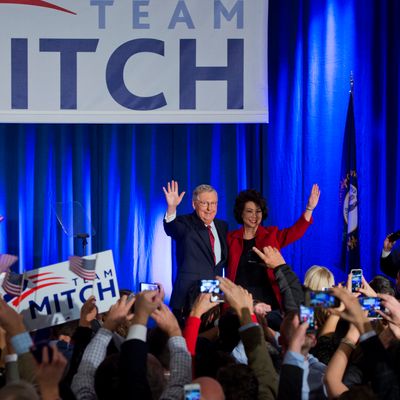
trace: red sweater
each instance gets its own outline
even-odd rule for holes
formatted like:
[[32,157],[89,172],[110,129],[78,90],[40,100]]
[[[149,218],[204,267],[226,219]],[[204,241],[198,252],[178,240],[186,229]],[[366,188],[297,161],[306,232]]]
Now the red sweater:
[[[263,247],[270,246],[277,248],[278,250],[288,245],[301,238],[304,234],[313,220],[307,221],[302,214],[293,226],[280,230],[275,226],[271,226],[267,227],[259,226],[256,232],[255,243],[256,241],[256,247],[262,251]],[[243,239],[244,229],[243,227],[237,230],[229,232],[227,236],[228,254],[227,277],[234,282],[235,280],[240,258],[243,250]],[[266,272],[277,300],[280,305],[282,304],[281,294],[272,269],[266,267]]]

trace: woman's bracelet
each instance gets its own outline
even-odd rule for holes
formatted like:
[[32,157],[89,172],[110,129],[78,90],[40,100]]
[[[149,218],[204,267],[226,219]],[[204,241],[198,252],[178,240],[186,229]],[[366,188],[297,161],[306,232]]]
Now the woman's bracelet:
[[315,210],[313,209],[315,208],[311,208],[307,206],[306,205],[306,210],[311,211]]
[[356,344],[355,344],[348,339],[346,338],[342,338],[340,342],[347,345],[348,346],[353,350],[357,349],[356,348]]

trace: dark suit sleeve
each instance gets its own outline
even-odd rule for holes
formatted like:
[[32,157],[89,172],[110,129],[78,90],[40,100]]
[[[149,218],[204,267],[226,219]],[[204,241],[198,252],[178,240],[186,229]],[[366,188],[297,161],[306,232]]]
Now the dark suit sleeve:
[[278,392],[277,400],[301,400],[302,394],[302,389],[303,371],[300,367],[289,365],[283,364],[280,373]]
[[175,240],[177,240],[184,235],[187,229],[186,225],[181,217],[177,216],[175,219],[170,222],[166,222],[165,218],[163,221],[164,229],[164,230],[167,235],[171,237]]
[[274,274],[280,290],[282,297],[282,304],[285,312],[292,310],[298,310],[300,306],[304,301],[304,294],[302,286],[297,276],[294,272],[289,265],[285,264],[274,269]]
[[400,269],[400,259],[399,252],[395,252],[393,251],[386,257],[381,257],[380,262],[381,270],[387,275],[395,279]]
[[119,371],[120,379],[120,398],[125,398],[145,400],[152,400],[152,396],[147,377],[147,343],[137,339],[131,339],[124,342],[121,347]]

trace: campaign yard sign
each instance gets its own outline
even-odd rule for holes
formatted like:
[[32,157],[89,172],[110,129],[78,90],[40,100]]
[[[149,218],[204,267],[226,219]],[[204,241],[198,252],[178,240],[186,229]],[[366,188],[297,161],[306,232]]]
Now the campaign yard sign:
[[233,122],[268,122],[268,0],[27,0],[0,0],[0,122],[130,123]]
[[119,291],[113,258],[112,251],[108,250],[83,258],[96,259],[96,279],[92,281],[86,281],[70,271],[69,261],[56,264],[25,272],[24,277],[23,290],[20,296],[11,298],[7,303],[23,315],[25,324],[28,330],[34,330],[60,324],[69,321],[79,319],[81,306],[92,294],[96,297],[96,304],[100,313],[106,311],[119,299]]

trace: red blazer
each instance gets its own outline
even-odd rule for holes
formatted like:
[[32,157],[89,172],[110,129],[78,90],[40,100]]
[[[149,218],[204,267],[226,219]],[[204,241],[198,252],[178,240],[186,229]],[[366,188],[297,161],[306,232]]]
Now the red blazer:
[[[276,248],[279,250],[288,245],[301,238],[313,221],[312,217],[308,223],[302,214],[293,226],[280,230],[275,226],[264,227],[260,225],[257,230],[255,240],[257,248],[261,250],[266,246],[271,246]],[[237,270],[239,262],[243,249],[243,240],[244,228],[242,227],[239,229],[228,233],[227,237],[228,253],[227,278],[234,282],[236,277]],[[265,267],[267,275],[279,304],[282,304],[281,294],[272,269]]]

